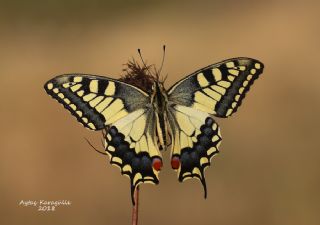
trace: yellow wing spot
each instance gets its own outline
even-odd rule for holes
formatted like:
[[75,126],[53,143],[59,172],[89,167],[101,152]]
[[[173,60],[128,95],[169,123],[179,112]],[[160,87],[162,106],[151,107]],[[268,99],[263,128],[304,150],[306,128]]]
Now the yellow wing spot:
[[87,102],[91,100],[96,97],[96,94],[92,93],[90,93],[88,94],[83,97],[83,100]]
[[86,117],[82,117],[82,119],[84,123],[88,123],[88,119]]
[[90,91],[94,93],[98,93],[98,80],[91,80],[89,86]]
[[212,72],[214,76],[215,81],[220,81],[222,78],[222,74],[220,70],[221,69],[215,68],[214,69],[213,67]]
[[229,88],[231,85],[231,83],[227,81],[219,81],[217,84],[225,88]]
[[53,91],[54,93],[58,93],[59,91],[59,89],[58,88],[54,88]]
[[108,121],[108,123],[112,124],[113,123],[118,120],[126,116],[127,114],[128,116],[128,112],[124,109],[122,109],[122,110],[111,117]]
[[219,140],[219,136],[218,135],[214,135],[212,138],[212,142],[217,142],[215,141]]
[[249,80],[249,82],[252,78],[254,76],[250,74],[247,76],[247,80]]
[[259,63],[255,63],[255,67],[256,69],[260,69],[261,68],[261,64]]
[[243,83],[243,85],[245,88],[248,84],[248,81],[246,79]]
[[233,107],[231,108],[235,108],[237,106],[237,102],[233,102],[231,106]]
[[234,62],[227,62],[226,65],[227,68],[234,68],[235,66]]
[[231,114],[233,110],[231,107],[230,110],[229,108],[226,114],[226,116],[232,115]]
[[53,88],[53,84],[52,83],[48,83],[47,85],[47,89],[50,90]]
[[205,87],[209,85],[209,83],[207,79],[205,77],[203,73],[199,73],[197,76],[197,81],[198,79],[199,84],[201,87]]
[[115,148],[114,147],[110,145],[110,147],[109,145],[107,149],[112,152],[116,151],[115,150]]
[[77,95],[80,97],[82,97],[84,93],[84,90],[81,90],[77,92]]
[[212,85],[211,88],[216,91],[220,93],[222,95],[224,95],[226,91],[226,89],[222,87],[216,85]]
[[244,90],[244,87],[240,87],[242,88],[239,88],[239,93],[242,94]]
[[238,76],[239,75],[239,71],[234,69],[229,69],[228,72],[233,75]]
[[89,104],[91,107],[94,107],[104,99],[104,97],[102,96],[97,96],[97,97],[90,101]]
[[201,92],[199,91],[197,92],[196,92],[194,96],[194,100],[199,103],[206,106],[207,107],[213,109],[215,106],[217,101],[216,101],[210,97],[209,97]]
[[110,134],[107,134],[107,140],[111,141],[111,139],[112,139]]
[[222,95],[219,93],[214,91],[210,88],[207,88],[203,89],[204,92],[212,98],[216,100],[217,101],[219,101],[220,100]]
[[192,171],[193,174],[196,174],[200,176],[201,178],[201,173],[199,169],[200,168],[195,167]]
[[108,97],[107,97],[95,107],[98,112],[102,112],[110,103],[113,99],[114,98]]
[[221,131],[219,127],[218,132],[219,137],[221,137]]
[[216,130],[217,128],[217,124],[215,122],[212,127],[213,130]]
[[69,89],[73,92],[75,92],[81,88],[82,84],[77,84],[73,86]]
[[237,68],[241,71],[245,71],[246,70],[246,66],[240,66]]
[[121,159],[118,157],[112,157],[112,162],[119,163],[117,164],[122,164],[122,159]]
[[134,186],[141,178],[142,180],[142,176],[141,173],[137,173],[134,177],[133,182]]
[[82,81],[82,77],[78,76],[77,76],[73,78],[73,81],[77,83]]
[[209,161],[206,157],[202,157],[200,160],[200,165],[202,166],[204,164],[208,163]]
[[[187,176],[191,176],[191,173],[190,172],[186,172],[183,174],[183,178],[187,177]],[[190,178],[191,177],[189,177],[189,178]]]
[[128,165],[125,165],[122,169],[123,172],[127,172],[132,173],[132,169],[130,165],[126,164]]
[[60,94],[59,92],[58,97],[62,99],[64,98],[64,95],[61,93]]
[[75,111],[77,109],[76,106],[77,105],[71,104],[68,106]]
[[236,101],[239,101],[240,95],[236,95],[235,98]]
[[137,141],[135,148],[135,152],[138,153],[142,150],[140,148],[140,143],[138,142]]
[[230,75],[228,75],[227,77],[231,82],[236,78],[234,76]]
[[255,74],[256,73],[256,69],[251,69],[250,72],[251,74]]
[[88,123],[87,125],[92,129],[95,130],[93,129],[97,129],[96,128],[93,123]]
[[111,96],[115,94],[115,83],[110,81],[109,82],[107,88],[105,90],[105,95]]
[[72,83],[65,83],[61,85],[65,88],[69,88],[70,87]]
[[222,142],[221,141],[217,143],[216,147],[218,150]]
[[110,158],[113,156],[107,151],[104,152],[108,155],[109,159]]
[[78,110],[77,112],[76,110],[76,112],[79,117],[82,117],[83,113],[82,112]]
[[197,142],[197,140],[196,136],[194,136],[190,139],[194,142]]
[[135,142],[132,142],[129,147],[133,149],[134,149],[136,145]]
[[211,147],[207,152],[208,157],[209,156],[213,153],[217,151],[218,150],[214,147]]
[[68,98],[64,98],[64,101],[66,104],[70,104],[71,102]]
[[112,116],[120,111],[121,111],[124,106],[122,100],[118,99],[116,99],[116,100],[107,107],[106,107],[102,113],[108,123],[109,118],[113,117]]

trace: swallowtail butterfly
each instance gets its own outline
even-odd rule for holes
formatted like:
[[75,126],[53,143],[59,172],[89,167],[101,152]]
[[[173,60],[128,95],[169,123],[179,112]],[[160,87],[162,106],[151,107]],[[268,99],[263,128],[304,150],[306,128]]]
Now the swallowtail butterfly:
[[212,158],[218,151],[221,140],[220,128],[213,118],[213,116],[225,118],[236,112],[249,88],[263,71],[263,64],[257,60],[243,57],[229,59],[203,68],[187,76],[166,90],[158,75],[154,77],[150,90],[145,91],[138,87],[118,80],[102,76],[83,74],[67,74],[58,76],[48,81],[44,87],[47,93],[58,101],[78,119],[85,127],[96,131],[108,128],[105,135],[105,151],[110,157],[110,163],[120,167],[122,175],[127,175],[130,179],[132,200],[134,205],[133,194],[137,186],[142,183],[159,184],[159,172],[162,166],[162,158],[160,150],[171,148],[171,167],[177,171],[179,181],[181,182],[189,178],[198,178],[203,185],[205,198],[207,193],[204,171],[210,164]]

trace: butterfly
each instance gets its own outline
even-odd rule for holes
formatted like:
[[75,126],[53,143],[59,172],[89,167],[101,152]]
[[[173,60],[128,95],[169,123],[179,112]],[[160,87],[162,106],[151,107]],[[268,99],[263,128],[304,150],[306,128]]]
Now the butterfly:
[[177,173],[180,182],[190,178],[198,178],[203,185],[205,198],[207,191],[204,171],[210,165],[212,157],[219,152],[219,146],[222,140],[219,125],[214,121],[213,116],[223,118],[229,117],[237,111],[250,87],[263,71],[264,65],[257,60],[244,57],[228,59],[205,67],[192,73],[176,83],[166,91],[163,81],[160,81],[159,76],[154,76],[150,89],[143,90],[137,86],[118,80],[102,76],[83,74],[66,74],[58,76],[48,81],[44,86],[47,93],[59,102],[88,129],[96,131],[106,129],[104,145],[106,153],[110,156],[110,163],[119,167],[122,174],[130,177],[131,194],[133,205],[134,201],[133,195],[136,188],[142,183],[159,184],[159,172],[162,166],[161,150],[171,148],[171,166]]

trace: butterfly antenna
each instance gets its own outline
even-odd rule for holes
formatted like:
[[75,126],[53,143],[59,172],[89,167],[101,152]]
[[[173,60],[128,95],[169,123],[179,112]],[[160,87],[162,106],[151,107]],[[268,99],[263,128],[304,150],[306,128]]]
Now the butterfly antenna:
[[84,138],[91,147],[97,152],[103,155],[107,155],[107,153],[97,150],[90,142],[88,139]]
[[149,67],[147,67],[146,63],[144,61],[142,56],[141,51],[142,50],[138,49],[138,52],[142,62],[145,68],[146,68],[150,75],[152,74],[149,69]]
[[165,55],[165,51],[166,47],[167,46],[163,45],[163,54],[162,61],[159,71],[158,72],[159,76],[161,72],[164,64]]

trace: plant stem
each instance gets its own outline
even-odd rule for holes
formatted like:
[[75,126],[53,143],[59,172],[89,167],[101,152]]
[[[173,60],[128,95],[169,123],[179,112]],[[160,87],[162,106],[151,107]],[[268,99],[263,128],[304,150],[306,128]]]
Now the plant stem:
[[138,186],[135,191],[134,194],[134,198],[135,204],[132,209],[132,225],[138,225],[138,215],[139,199],[139,186]]

